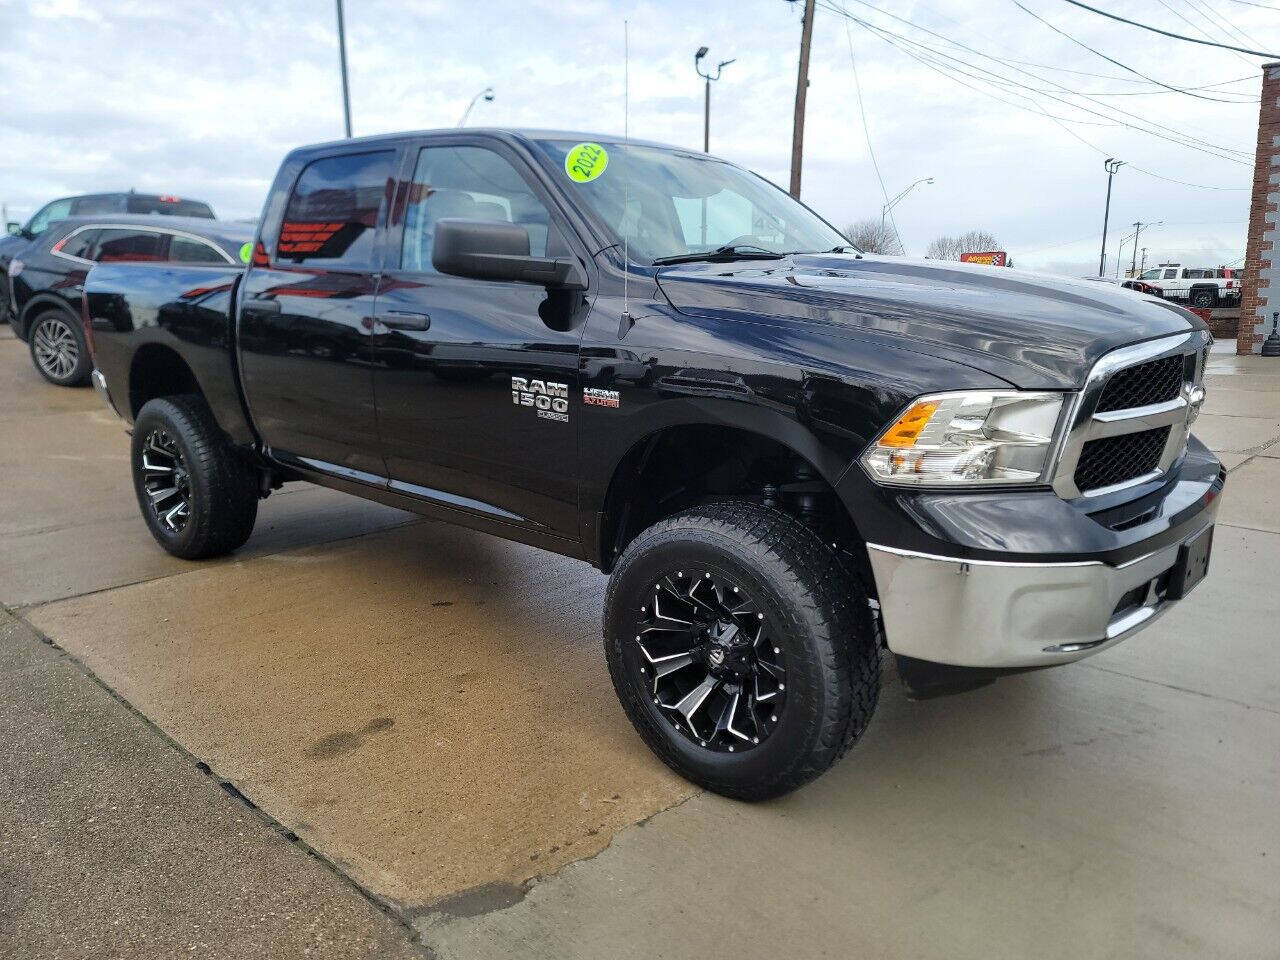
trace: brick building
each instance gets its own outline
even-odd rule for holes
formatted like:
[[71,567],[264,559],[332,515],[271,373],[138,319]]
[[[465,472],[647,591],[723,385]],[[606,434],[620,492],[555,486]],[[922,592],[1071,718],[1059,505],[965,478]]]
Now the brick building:
[[1277,212],[1280,207],[1280,62],[1263,66],[1262,94],[1245,263],[1244,292],[1237,338],[1237,354],[1259,353],[1261,342],[1270,330],[1272,313],[1280,310],[1280,237],[1278,233]]

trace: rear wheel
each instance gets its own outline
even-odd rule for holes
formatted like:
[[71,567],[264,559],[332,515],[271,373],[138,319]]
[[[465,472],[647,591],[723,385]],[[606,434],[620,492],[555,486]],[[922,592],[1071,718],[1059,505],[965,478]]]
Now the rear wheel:
[[754,800],[782,795],[822,773],[861,736],[874,710],[880,687],[880,660],[875,628],[865,592],[832,549],[793,516],[749,502],[726,502],[692,509],[651,526],[627,547],[610,582],[605,611],[605,646],[611,677],[625,711],[644,740],[664,762],[691,781],[726,796]]
[[1217,305],[1217,297],[1214,291],[1207,289],[1198,289],[1191,292],[1190,300],[1192,305],[1199,308],[1211,308]]
[[45,379],[59,386],[82,386],[88,383],[93,365],[80,322],[62,310],[51,309],[38,314],[32,323],[27,336],[29,348],[34,365]]
[[189,560],[226,554],[242,545],[251,534],[256,518],[258,497],[254,474],[224,439],[201,397],[190,395],[150,400],[142,408],[135,421],[131,446],[132,471],[139,507],[155,540],[170,553]]

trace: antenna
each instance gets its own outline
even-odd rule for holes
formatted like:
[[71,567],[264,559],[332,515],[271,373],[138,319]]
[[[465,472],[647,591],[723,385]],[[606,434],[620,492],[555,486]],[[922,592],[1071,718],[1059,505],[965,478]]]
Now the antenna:
[[[629,180],[624,169],[623,173],[624,193],[624,207],[620,223],[623,228],[623,309],[619,327],[629,329],[631,324],[629,310],[629,232],[627,228],[627,218],[629,214]],[[624,166],[630,166],[626,161],[628,153],[625,146],[629,141],[629,20],[624,20]]]

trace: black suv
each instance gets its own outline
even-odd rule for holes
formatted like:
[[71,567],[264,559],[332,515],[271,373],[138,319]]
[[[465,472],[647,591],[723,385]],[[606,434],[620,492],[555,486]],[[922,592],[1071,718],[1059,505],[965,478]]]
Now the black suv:
[[35,368],[49,381],[62,386],[87,385],[92,365],[80,317],[83,283],[90,268],[97,262],[144,262],[182,264],[231,265],[241,263],[254,233],[254,226],[198,218],[119,215],[64,219],[47,228],[9,263],[8,278],[10,308],[8,319],[19,339],[28,341]]
[[208,203],[172,195],[146,194],[129,191],[80,195],[56,199],[43,206],[23,225],[16,222],[7,222],[5,235],[0,236],[0,318],[5,317],[8,286],[4,279],[10,260],[52,225],[68,218],[120,214],[147,214],[181,216],[202,219],[215,219],[214,212]]

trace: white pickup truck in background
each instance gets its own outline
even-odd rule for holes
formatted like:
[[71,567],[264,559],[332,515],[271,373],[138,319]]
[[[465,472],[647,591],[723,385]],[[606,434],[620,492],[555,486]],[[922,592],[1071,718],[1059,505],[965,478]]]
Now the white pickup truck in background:
[[1178,263],[1165,263],[1141,273],[1140,280],[1160,286],[1164,297],[1171,300],[1187,300],[1193,307],[1206,308],[1238,305],[1241,297],[1241,281],[1237,271],[1222,268],[1204,267],[1188,267]]

